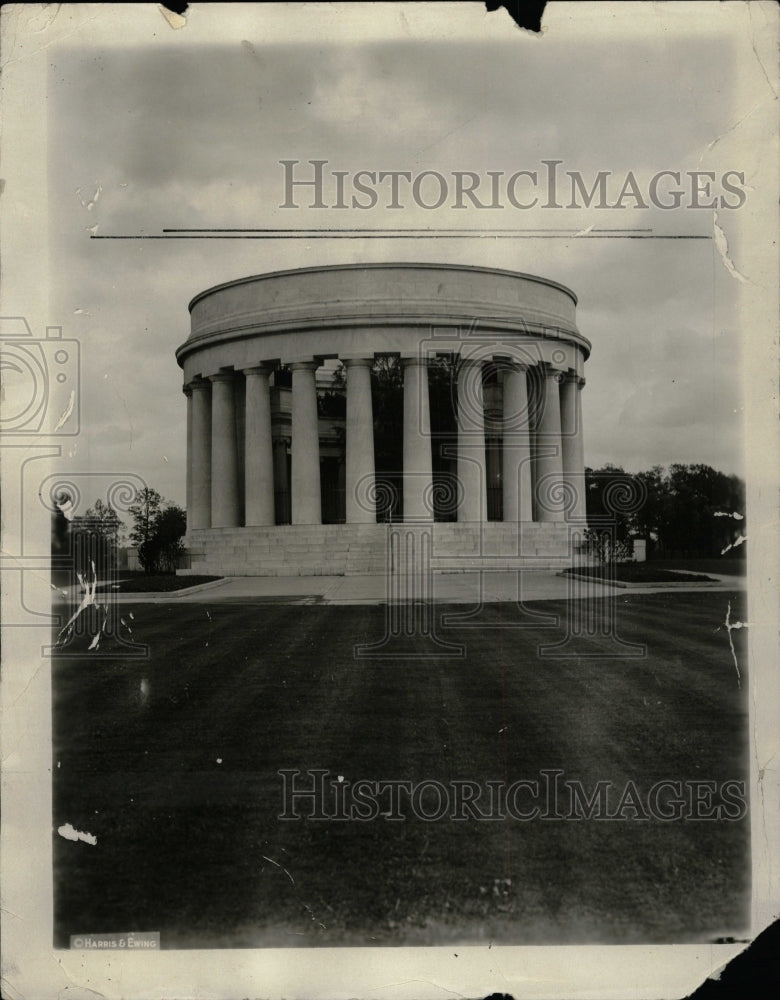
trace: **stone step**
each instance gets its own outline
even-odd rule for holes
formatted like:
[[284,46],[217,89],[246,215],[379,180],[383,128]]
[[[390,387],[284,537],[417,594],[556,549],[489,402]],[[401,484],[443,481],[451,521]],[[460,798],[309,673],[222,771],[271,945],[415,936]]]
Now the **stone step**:
[[413,559],[418,558],[424,537],[429,537],[432,566],[438,570],[447,572],[502,571],[524,568],[560,568],[570,563],[568,525],[559,523],[533,523],[509,524],[493,522],[488,524],[450,523],[439,524],[257,526],[242,528],[206,529],[192,533],[187,540],[191,556],[191,572],[273,576],[386,574],[391,546],[399,575],[414,571],[414,564],[408,567],[409,553],[407,539],[413,546]]

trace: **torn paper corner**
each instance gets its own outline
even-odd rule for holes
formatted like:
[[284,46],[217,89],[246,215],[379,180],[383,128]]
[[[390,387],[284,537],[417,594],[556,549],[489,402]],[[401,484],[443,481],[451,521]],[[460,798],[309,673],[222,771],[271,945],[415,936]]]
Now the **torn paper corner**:
[[718,213],[713,211],[713,227],[714,243],[727,270],[734,278],[743,283],[747,283],[747,278],[737,269],[732,260],[729,253],[727,238],[724,231],[718,223]]
[[172,29],[177,30],[183,28],[186,24],[186,17],[174,11],[169,9],[163,5],[159,5],[158,8],[166,21]]

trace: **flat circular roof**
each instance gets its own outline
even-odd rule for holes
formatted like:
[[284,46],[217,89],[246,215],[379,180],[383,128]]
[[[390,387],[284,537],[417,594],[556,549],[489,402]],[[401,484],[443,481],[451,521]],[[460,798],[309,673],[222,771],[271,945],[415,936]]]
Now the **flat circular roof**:
[[528,273],[498,268],[451,263],[410,262],[332,264],[282,270],[251,275],[212,286],[195,295],[188,304],[189,312],[201,300],[217,292],[245,284],[276,278],[329,272],[406,269],[454,270],[458,271],[483,273],[521,279],[554,288],[569,296],[576,307],[578,300],[576,294],[566,286],[553,280]]
[[189,358],[188,370],[245,364],[245,358],[272,359],[301,355],[336,356],[362,350],[372,353],[408,352],[432,330],[463,329],[481,337],[490,332],[499,338],[563,340],[576,345],[587,359],[591,345],[576,327],[576,295],[562,284],[543,277],[510,270],[455,263],[390,262],[333,264],[267,272],[218,284],[199,293],[190,302],[191,329],[188,339],[175,353],[180,366]]

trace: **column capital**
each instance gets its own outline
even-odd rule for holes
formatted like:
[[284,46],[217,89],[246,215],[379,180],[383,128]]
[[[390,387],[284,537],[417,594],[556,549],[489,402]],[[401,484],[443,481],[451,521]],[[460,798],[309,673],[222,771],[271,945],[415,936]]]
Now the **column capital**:
[[308,371],[315,372],[320,367],[320,363],[316,360],[313,359],[309,361],[300,361],[290,362],[287,367],[293,372],[298,371]]
[[339,359],[347,369],[359,367],[373,367],[374,361],[374,356],[357,356],[355,357],[340,357]]
[[191,391],[209,389],[211,384],[208,378],[198,378],[188,383],[184,390],[186,392],[188,388]]
[[208,380],[212,383],[218,383],[233,382],[235,377],[235,372],[218,372],[218,373],[208,376]]
[[185,396],[189,398],[192,394],[192,386],[189,382],[182,385],[182,391]]
[[532,365],[525,361],[519,361],[512,359],[499,359],[496,363],[499,370],[505,372],[527,372]]
[[403,368],[415,366],[428,368],[429,364],[429,359],[426,357],[421,357],[418,355],[413,355],[406,357],[401,356],[401,361]]
[[559,383],[563,382],[566,376],[565,372],[548,362],[542,361],[538,366],[542,371],[545,378],[551,379]]
[[457,365],[459,369],[482,367],[484,361],[490,361],[493,359],[476,358],[460,355],[458,355]]
[[268,377],[274,370],[274,366],[268,363],[260,363],[260,364],[241,369],[242,373],[247,377],[254,376],[264,376]]

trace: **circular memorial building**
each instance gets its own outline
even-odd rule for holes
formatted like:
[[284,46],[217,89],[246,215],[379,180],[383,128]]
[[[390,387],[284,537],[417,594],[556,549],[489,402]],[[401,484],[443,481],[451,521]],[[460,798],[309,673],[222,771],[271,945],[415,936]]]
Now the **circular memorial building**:
[[590,344],[576,329],[574,293],[552,280],[512,271],[450,264],[391,263],[312,267],[247,277],[204,290],[190,302],[191,334],[177,352],[187,399],[187,543],[191,572],[230,575],[326,575],[380,573],[393,559],[390,535],[410,553],[425,551],[431,568],[450,571],[560,567],[571,563],[572,541],[584,525],[584,467],[580,393]]

